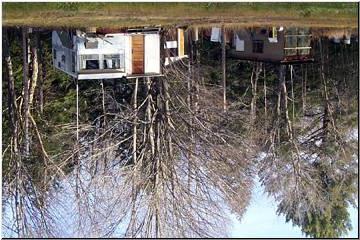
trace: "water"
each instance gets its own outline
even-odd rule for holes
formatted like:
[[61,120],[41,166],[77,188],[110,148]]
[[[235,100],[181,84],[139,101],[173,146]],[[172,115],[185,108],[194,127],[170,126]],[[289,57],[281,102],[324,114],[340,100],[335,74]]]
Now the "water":
[[[356,199],[358,174],[357,133],[358,109],[358,36],[354,29],[329,29],[279,26],[269,27],[211,27],[181,26],[177,27],[132,28],[112,29],[108,28],[84,29],[3,28],[3,49],[6,59],[3,63],[3,236],[12,237],[226,237],[304,237],[300,226],[309,222],[308,214],[321,219],[324,212],[333,211],[332,217],[340,221],[350,222],[353,228],[348,234],[344,233],[348,226],[331,226],[323,236],[357,237],[358,211],[348,203]],[[28,78],[22,76],[25,59]],[[285,222],[285,214],[290,215],[291,221]],[[29,142],[29,154],[24,150]],[[278,208],[283,214],[275,215]],[[25,45],[28,37],[29,51]],[[341,206],[335,204],[335,198]]]

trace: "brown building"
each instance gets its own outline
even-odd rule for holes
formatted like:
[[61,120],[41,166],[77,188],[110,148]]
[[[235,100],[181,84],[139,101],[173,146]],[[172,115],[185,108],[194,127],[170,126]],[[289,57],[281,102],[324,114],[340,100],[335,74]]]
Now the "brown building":
[[233,31],[233,37],[230,44],[231,48],[228,52],[228,56],[235,58],[246,60],[262,61],[266,62],[285,63],[304,62],[313,61],[311,46],[311,35],[309,29],[301,28],[294,28],[261,27],[257,28],[249,28]]

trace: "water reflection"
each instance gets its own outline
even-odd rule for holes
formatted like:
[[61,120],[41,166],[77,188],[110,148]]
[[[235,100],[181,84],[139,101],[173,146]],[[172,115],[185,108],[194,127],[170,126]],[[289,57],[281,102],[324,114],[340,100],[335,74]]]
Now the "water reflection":
[[[277,212],[301,228],[306,235],[318,237],[343,237],[349,229],[348,205],[355,201],[357,194],[357,138],[350,138],[349,134],[357,128],[358,64],[358,36],[348,31],[281,26],[242,28],[179,26],[171,28],[129,28],[113,29],[105,28],[71,29],[4,28],[3,48],[5,57],[3,79],[4,107],[3,130],[3,228],[5,236],[34,237],[85,236],[100,237],[196,237],[225,236],[228,219],[225,214],[227,208],[241,220],[249,204],[257,174],[267,193],[276,198]],[[320,222],[326,229],[318,231]]]

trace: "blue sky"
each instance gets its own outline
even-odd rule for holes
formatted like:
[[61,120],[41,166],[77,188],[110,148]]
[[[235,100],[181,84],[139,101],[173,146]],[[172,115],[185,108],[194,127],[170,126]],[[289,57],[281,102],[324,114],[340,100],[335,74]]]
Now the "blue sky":
[[[274,200],[263,193],[263,189],[258,182],[254,190],[250,206],[249,206],[240,223],[233,214],[231,218],[233,221],[233,225],[230,229],[230,237],[256,237],[260,238],[269,237],[287,237],[302,238],[306,237],[301,232],[300,228],[293,227],[291,222],[285,223],[285,216],[277,216],[276,211],[276,204]],[[350,215],[353,227],[353,229],[346,237],[358,238],[358,210],[351,207],[350,209]]]

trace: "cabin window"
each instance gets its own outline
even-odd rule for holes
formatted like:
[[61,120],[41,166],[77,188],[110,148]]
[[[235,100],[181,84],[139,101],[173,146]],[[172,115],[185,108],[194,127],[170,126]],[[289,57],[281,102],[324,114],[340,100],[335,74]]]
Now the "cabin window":
[[98,41],[93,41],[95,42],[90,41],[86,41],[85,44],[85,48],[88,49],[97,49],[98,47]]
[[86,60],[86,65],[85,69],[99,69],[99,60]]
[[285,55],[288,56],[304,55],[308,55],[310,54],[311,44],[311,36],[308,28],[290,28],[286,31],[285,40]]
[[63,55],[61,56],[61,60],[64,64],[65,63],[65,59],[66,59],[65,55]]
[[82,55],[80,56],[81,62],[81,69],[99,69],[100,66],[99,61],[99,55],[92,54],[90,55]]
[[252,48],[253,46],[253,53],[263,53],[263,49],[264,43],[262,40],[254,40],[252,46],[253,44]]
[[123,62],[120,54],[115,54],[111,55],[104,55],[103,66],[104,69],[119,69],[123,68]]
[[297,55],[297,36],[295,35],[288,35],[290,36],[286,36],[285,41],[286,39],[285,48],[285,54],[286,56],[290,56]]
[[54,60],[55,59],[56,61],[57,55],[56,57],[57,54],[56,49],[53,49]]

